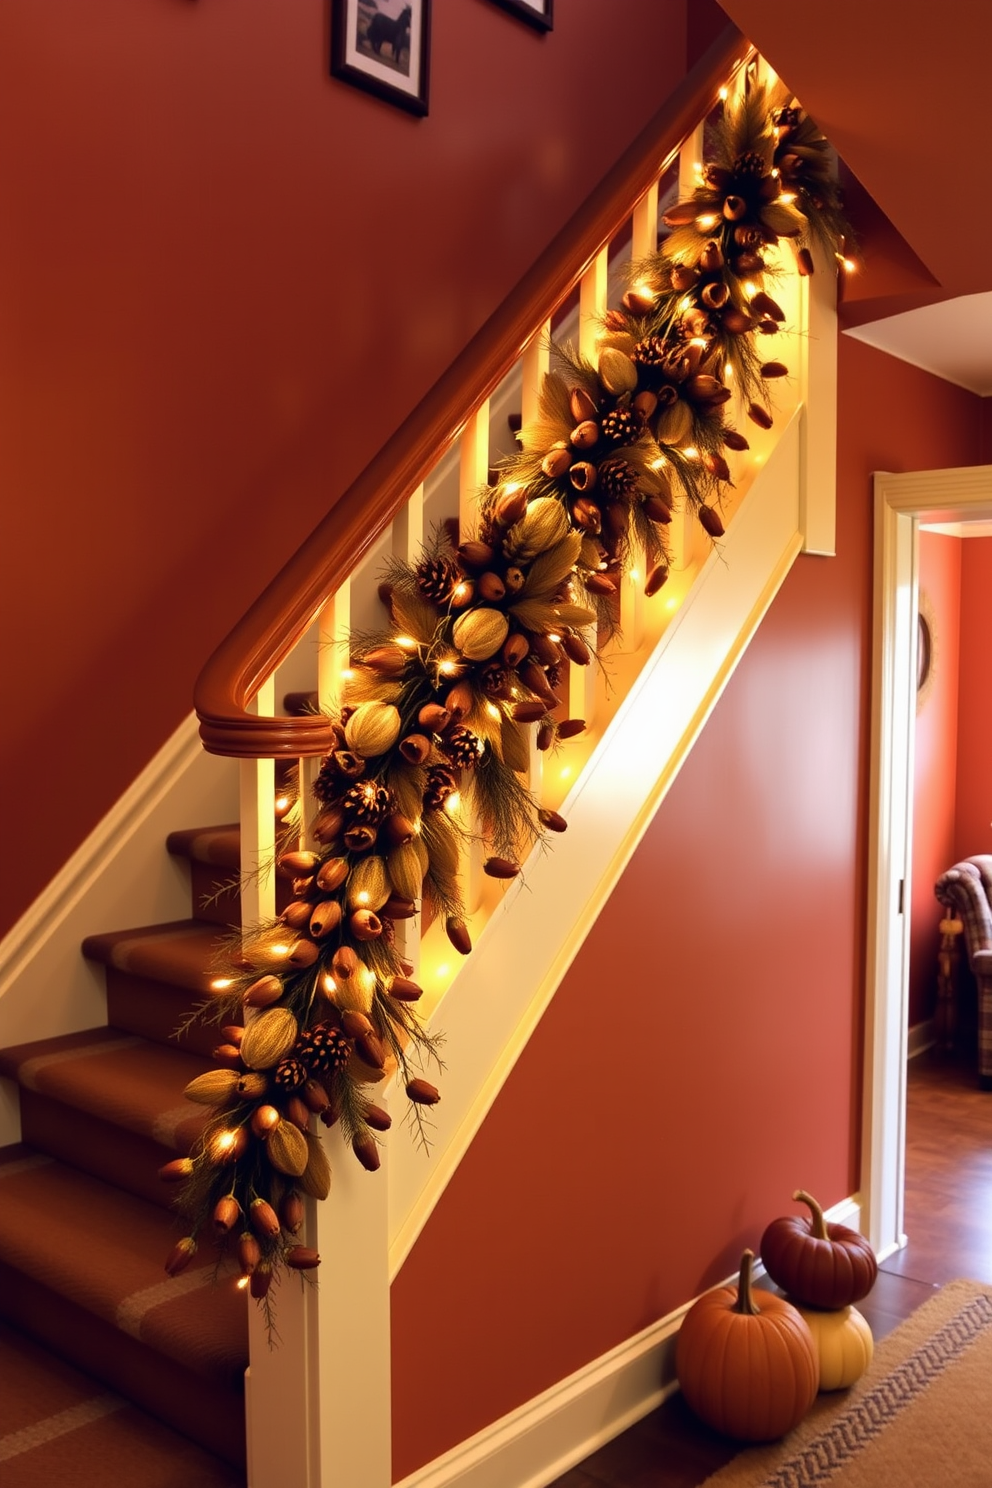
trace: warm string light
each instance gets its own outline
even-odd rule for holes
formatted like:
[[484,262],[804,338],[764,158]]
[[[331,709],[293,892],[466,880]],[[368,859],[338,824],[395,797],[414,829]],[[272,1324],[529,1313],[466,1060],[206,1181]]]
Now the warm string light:
[[719,220],[716,214],[710,213],[699,215],[696,220],[698,228],[703,232],[707,232],[713,229],[717,224]]
[[234,985],[234,979],[227,977],[220,977],[213,979],[210,983],[210,988],[215,991],[223,991]]

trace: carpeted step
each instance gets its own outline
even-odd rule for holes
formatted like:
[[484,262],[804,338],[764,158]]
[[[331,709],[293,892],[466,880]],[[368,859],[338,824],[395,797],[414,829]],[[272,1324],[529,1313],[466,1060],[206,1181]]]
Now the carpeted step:
[[226,926],[240,924],[239,884],[240,880],[240,830],[238,824],[217,827],[185,829],[170,833],[166,840],[168,853],[189,862],[192,912],[195,919]]
[[178,1221],[156,1206],[21,1144],[0,1151],[0,1315],[212,1450],[238,1461],[243,1433],[242,1376],[247,1363],[247,1304],[226,1264],[217,1273],[217,1257],[210,1247],[202,1247],[187,1270],[175,1277],[166,1276],[163,1263],[181,1232]]
[[203,1057],[104,1028],[0,1050],[0,1072],[20,1086],[22,1140],[33,1147],[165,1208],[170,1205],[175,1193],[157,1177],[157,1168],[175,1156],[186,1154],[206,1123],[206,1112],[183,1098],[185,1084],[212,1066]]
[[218,993],[214,983],[222,977],[224,936],[216,926],[192,920],[89,936],[83,941],[83,955],[105,964],[109,1023],[114,1027],[169,1046],[208,1056],[218,1042],[216,1025],[209,1016],[185,1027],[191,1008],[210,1005]]
[[70,1366],[15,1329],[0,1324],[0,1375],[4,1382],[0,1428],[0,1450],[4,1488],[106,1488],[107,1483],[161,1488],[244,1488],[244,1473],[171,1430],[89,1376]]

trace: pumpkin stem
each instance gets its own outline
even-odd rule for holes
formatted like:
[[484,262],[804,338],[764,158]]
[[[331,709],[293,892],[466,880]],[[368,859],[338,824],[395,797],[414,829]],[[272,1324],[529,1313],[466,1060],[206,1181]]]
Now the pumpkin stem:
[[738,1296],[733,1310],[738,1313],[753,1316],[759,1315],[760,1311],[753,1297],[752,1290],[752,1265],[754,1258],[754,1254],[749,1248],[743,1252],[739,1273]]
[[806,1204],[811,1212],[811,1234],[814,1239],[829,1239],[822,1207],[810,1194],[803,1190],[796,1190],[793,1195],[794,1200]]

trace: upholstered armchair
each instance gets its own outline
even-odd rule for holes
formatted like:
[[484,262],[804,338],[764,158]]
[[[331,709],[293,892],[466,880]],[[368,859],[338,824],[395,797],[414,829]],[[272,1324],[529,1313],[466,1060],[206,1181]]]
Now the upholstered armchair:
[[942,875],[934,886],[937,900],[962,921],[969,965],[976,980],[978,999],[978,1062],[980,1082],[983,1089],[992,1090],[992,855],[980,855],[963,860]]

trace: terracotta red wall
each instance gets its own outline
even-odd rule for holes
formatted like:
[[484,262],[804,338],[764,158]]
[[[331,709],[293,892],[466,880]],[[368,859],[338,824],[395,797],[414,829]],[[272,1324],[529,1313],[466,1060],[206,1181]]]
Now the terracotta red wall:
[[195,675],[216,644],[504,296],[670,91],[684,70],[686,0],[567,0],[545,38],[485,0],[434,5],[431,114],[421,121],[326,76],[328,5],[322,0],[129,1],[9,0],[0,10],[0,172],[2,176],[0,390],[5,579],[2,589],[6,711],[2,761],[6,836],[18,853],[5,855],[0,932],[12,923],[188,712]]
[[957,794],[954,832],[955,860],[978,853],[992,853],[992,537],[968,539],[962,543],[962,575],[960,621],[960,654],[961,658],[957,750]]
[[916,717],[910,944],[909,1027],[932,1017],[935,1009],[940,910],[932,890],[936,878],[955,861],[954,833],[957,780],[959,670],[962,552],[969,544],[954,536],[921,531],[919,538],[919,583],[922,612],[932,620],[933,658],[931,678],[922,694]]
[[[831,1205],[857,1189],[871,582],[871,472],[972,464],[978,460],[977,398],[855,342],[841,338],[838,557],[799,559],[625,874],[393,1287],[396,1479],[674,1308],[728,1272],[800,1182]],[[430,1388],[410,1389],[430,1358]]]

